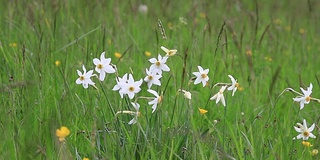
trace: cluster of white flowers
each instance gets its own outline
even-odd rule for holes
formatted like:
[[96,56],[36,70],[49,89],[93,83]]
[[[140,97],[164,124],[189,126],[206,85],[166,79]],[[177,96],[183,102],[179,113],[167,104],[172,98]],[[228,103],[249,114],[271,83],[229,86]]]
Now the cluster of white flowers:
[[[129,73],[125,73],[122,77],[116,77],[116,83],[112,90],[119,92],[121,98],[124,98],[126,94],[130,100],[134,99],[135,95],[141,91],[141,86],[144,80],[148,87],[147,91],[155,96],[155,98],[151,97],[144,97],[151,100],[147,103],[152,106],[152,113],[154,113],[157,108],[158,104],[162,102],[162,97],[156,91],[151,89],[153,85],[161,86],[161,80],[163,72],[168,72],[171,70],[166,63],[168,58],[176,54],[178,50],[170,50],[165,47],[161,46],[161,49],[167,54],[163,57],[158,53],[158,59],[154,58],[149,59],[151,66],[148,68],[146,68],[146,76],[143,80],[142,78],[135,82],[133,75]],[[95,83],[90,78],[95,76],[98,77],[100,81],[104,81],[107,74],[116,73],[117,71],[116,66],[111,63],[111,58],[105,58],[105,52],[103,52],[100,57],[100,59],[96,58],[93,59],[93,63],[95,66],[95,71],[100,75],[93,74],[93,70],[87,71],[83,64],[83,73],[78,70],[77,71],[79,77],[76,81],[77,84],[82,84],[86,90],[90,84],[96,88]],[[117,114],[121,113],[125,113],[135,115],[135,118],[130,121],[129,124],[135,124],[137,121],[137,116],[140,115],[139,109],[140,105],[136,102],[131,102],[136,111],[121,111],[117,112]],[[191,98],[191,93],[189,97]]]
[[[300,89],[302,93],[298,92],[291,88],[287,88],[279,95],[281,96],[285,91],[289,91],[294,93],[298,95],[297,97],[293,98],[294,103],[295,102],[298,102],[300,105],[300,110],[302,110],[305,106],[305,104],[309,104],[311,100],[313,100],[319,103],[320,103],[320,100],[316,98],[311,97],[313,86],[311,82],[308,88],[307,86],[307,90],[304,90],[301,86]],[[316,136],[311,133],[314,129],[315,128],[315,124],[313,123],[310,128],[307,127],[307,123],[305,119],[303,119],[303,124],[299,123],[298,122],[294,128],[295,130],[300,133],[300,134],[292,139],[296,140],[294,139],[299,139],[308,140],[309,136],[311,138],[316,138]]]
[[[217,93],[209,99],[212,100],[216,100],[216,102],[217,104],[220,100],[224,107],[225,105],[226,107],[225,99],[223,94],[226,88],[228,87],[228,90],[233,90],[232,95],[233,97],[235,92],[240,86],[238,82],[237,82],[233,76],[229,75],[228,75],[231,80],[231,84],[229,83],[217,83],[215,86],[219,85],[222,86],[218,93]],[[198,66],[198,72],[193,72],[193,76],[194,74],[196,77],[194,84],[197,84],[202,83],[203,87],[207,86],[209,78],[208,73],[209,73],[209,69],[204,69],[200,66]]]
[[[119,92],[121,98],[128,97],[131,101],[135,98],[134,102],[131,102],[133,107],[134,107],[135,111],[120,111],[116,114],[124,113],[128,114],[135,115],[134,119],[132,119],[128,124],[134,124],[137,122],[137,118],[140,114],[139,109],[141,105],[136,102],[140,98],[145,98],[149,100],[148,104],[152,106],[152,113],[154,113],[161,102],[162,102],[163,96],[156,91],[150,88],[154,85],[161,86],[161,80],[163,72],[169,72],[170,70],[169,66],[166,63],[169,57],[176,55],[177,51],[176,49],[168,49],[162,45],[161,48],[166,54],[165,56],[158,55],[157,59],[155,58],[150,58],[149,61],[151,63],[150,67],[145,69],[146,75],[144,79],[140,78],[137,82],[131,73],[125,73],[122,77],[116,76],[116,83],[112,90]],[[111,58],[105,58],[105,52],[103,52],[100,57],[100,59],[96,58],[93,59],[93,63],[95,66],[95,71],[100,75],[93,74],[93,70],[86,71],[86,69],[83,65],[84,72],[82,73],[78,70],[77,70],[79,77],[76,81],[77,84],[82,84],[84,88],[88,88],[89,84],[95,87],[95,83],[91,79],[91,77],[96,76],[100,81],[104,81],[107,74],[118,73],[116,66],[111,63]],[[231,83],[218,83],[216,84],[222,86],[219,92],[209,99],[216,100],[216,103],[221,102],[225,107],[226,105],[225,99],[223,94],[226,88],[233,91],[232,97],[239,86],[239,85],[235,79],[231,75],[227,75],[231,78]],[[202,83],[203,88],[208,85],[209,75],[208,77],[209,69],[204,69],[200,66],[197,66],[199,72],[193,72],[195,79],[194,84]],[[141,86],[144,80],[148,88],[147,92],[151,93],[155,97],[136,97],[135,95],[141,91]],[[183,92],[184,97],[189,100],[191,100],[191,93],[186,90],[180,89],[177,91]]]

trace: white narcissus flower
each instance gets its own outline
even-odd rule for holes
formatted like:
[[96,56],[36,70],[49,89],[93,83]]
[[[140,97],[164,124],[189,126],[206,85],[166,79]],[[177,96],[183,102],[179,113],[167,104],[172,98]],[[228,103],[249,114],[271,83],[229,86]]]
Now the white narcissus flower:
[[220,100],[221,102],[223,105],[224,106],[226,106],[224,97],[223,93],[225,90],[227,86],[222,86],[218,93],[214,95],[214,96],[209,99],[212,100],[216,99],[216,105]]
[[232,84],[229,88],[228,86],[228,90],[232,90],[233,92],[232,91],[232,96],[234,96],[234,94],[239,86],[239,84],[236,79],[235,81],[235,78],[233,77],[234,76],[228,75],[232,82]]
[[209,69],[202,70],[204,69],[200,66],[198,66],[199,72],[193,72],[193,75],[197,76],[196,77],[196,81],[195,79],[194,84],[200,84],[198,83],[202,82],[204,88],[206,84],[209,79],[208,75],[207,75],[209,71]]
[[115,73],[115,69],[110,65],[111,59],[112,58],[105,58],[105,52],[103,52],[100,57],[100,61],[98,58],[94,58],[93,61],[94,64],[96,65],[95,70],[99,73],[100,73],[99,79],[101,80],[99,81],[103,81],[105,78],[106,73]]
[[304,88],[300,88],[303,93],[303,97],[302,95],[292,99],[295,100],[293,101],[300,102],[300,110],[304,108],[304,104],[308,104],[309,103],[311,99],[310,94],[311,96],[313,86],[311,82],[310,85],[307,89],[307,90],[302,89]]
[[113,88],[112,90],[114,91],[118,91],[119,89],[119,93],[121,97],[122,99],[123,97],[123,93],[120,92],[121,88],[125,86],[126,85],[127,85],[128,76],[126,72],[122,78],[118,77],[116,79],[117,83]]
[[148,61],[152,63],[152,65],[151,65],[149,70],[154,73],[159,73],[157,74],[162,75],[162,71],[170,71],[170,68],[165,64],[168,58],[167,56],[163,57],[159,54],[158,56],[158,60],[155,58],[148,59],[150,60]]
[[159,79],[163,76],[159,75],[157,75],[157,74],[153,72],[148,70],[147,68],[146,70],[147,75],[144,79],[144,81],[147,82],[148,88],[152,88],[150,87],[154,84],[160,86],[161,86],[161,83]]
[[140,87],[143,81],[141,78],[140,80],[135,82],[133,77],[132,74],[129,74],[129,79],[128,79],[126,84],[120,84],[120,88],[121,88],[119,91],[120,94],[127,94],[130,99],[133,99],[135,94],[141,91],[141,88]]
[[162,100],[162,96],[159,96],[159,95],[156,91],[149,89],[147,91],[155,96],[155,98],[151,101],[147,103],[150,105],[152,105],[152,112],[153,114],[156,109],[159,102],[160,104]]
[[305,118],[303,121],[303,126],[301,123],[297,123],[297,126],[299,127],[294,126],[294,128],[297,132],[301,133],[296,137],[292,139],[300,139],[302,138],[304,140],[308,140],[309,136],[311,138],[316,138],[316,136],[311,133],[314,129],[315,125],[314,122],[309,129],[307,126],[307,124]]
[[166,51],[166,56],[170,57],[171,56],[175,55],[177,51],[176,49],[170,50],[166,48],[163,46],[161,46],[161,48],[165,53]]
[[89,70],[87,73],[85,66],[83,65],[82,67],[84,72],[82,74],[78,69],[77,72],[79,76],[80,77],[76,80],[76,84],[82,84],[84,88],[88,88],[88,84],[92,85],[94,86],[95,84],[91,79],[92,76],[95,76],[95,74],[93,74],[93,70]]
[[135,112],[130,113],[135,116],[134,117],[134,118],[128,122],[129,125],[137,123],[138,116],[140,116],[140,112],[139,111],[140,105],[137,103],[135,103],[131,102],[132,106],[135,108]]

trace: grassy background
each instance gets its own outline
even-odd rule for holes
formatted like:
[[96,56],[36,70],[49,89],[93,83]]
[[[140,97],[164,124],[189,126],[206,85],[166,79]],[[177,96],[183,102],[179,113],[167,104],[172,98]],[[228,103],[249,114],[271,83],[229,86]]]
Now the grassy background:
[[[287,87],[291,87],[298,91],[300,86],[305,88],[310,82],[314,84],[313,97],[320,97],[319,91],[320,31],[320,14],[317,10],[320,6],[317,0],[287,1],[238,1],[234,0],[189,2],[181,1],[155,1],[151,2],[134,0],[128,2],[75,0],[71,1],[55,0],[51,2],[17,0],[0,2],[1,18],[0,29],[0,82],[0,103],[1,159],[81,159],[85,157],[92,159],[254,159],[316,159],[320,156],[312,157],[309,152],[314,148],[319,150],[319,104],[312,102],[300,111],[299,104],[292,101],[294,94],[286,93],[276,101],[280,93]],[[95,78],[99,92],[92,87],[86,89],[74,83],[77,78],[76,69],[81,70],[82,63],[89,69],[94,69],[92,59],[100,56],[101,52],[106,51],[106,56],[112,58],[112,63],[116,64],[121,76],[132,71],[136,80],[145,77],[145,68],[150,66],[148,59],[164,53],[160,50],[160,46],[178,49],[178,56],[170,57],[167,63],[171,69],[170,73],[163,73],[162,86],[156,89],[160,92],[164,92],[164,99],[155,113],[151,115],[151,109],[146,100],[139,99],[142,114],[137,125],[126,125],[133,116],[127,115],[114,116],[115,112],[122,110],[132,110],[129,98],[121,99],[118,93],[111,90],[115,83],[115,75],[107,75],[106,80],[101,83]],[[210,85],[220,82],[229,82],[228,74],[233,75],[245,90],[236,92],[233,98],[230,93],[226,93],[227,108],[208,99],[219,90],[188,83],[198,65],[209,69]],[[292,127],[305,118],[310,126],[314,122],[317,126],[313,132],[318,138],[309,140],[314,146],[308,149],[301,144],[301,140],[291,140],[298,134]],[[72,130],[65,143],[59,143],[54,132],[63,125]],[[177,92],[181,88],[191,91],[193,97],[190,102]],[[168,39],[163,40],[156,23],[159,18],[162,22]],[[148,14],[143,14],[138,11],[139,4],[147,4]],[[140,96],[150,96],[144,83]],[[114,55],[115,51],[124,55],[120,62]],[[199,114],[198,107],[210,111],[204,115]],[[151,57],[144,56],[145,51],[152,52]],[[61,66],[54,65],[57,60],[61,61]],[[185,74],[182,76],[185,60]],[[183,23],[182,18],[188,23]]]

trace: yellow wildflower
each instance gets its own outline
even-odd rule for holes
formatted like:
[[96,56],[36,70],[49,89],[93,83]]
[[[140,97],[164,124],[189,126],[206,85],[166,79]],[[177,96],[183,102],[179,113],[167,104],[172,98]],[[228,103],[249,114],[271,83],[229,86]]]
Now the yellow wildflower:
[[302,141],[302,143],[304,146],[309,147],[313,146],[311,143],[306,141]]
[[116,52],[115,51],[114,56],[119,59],[120,58],[122,57],[122,54],[118,52]]
[[151,52],[147,51],[146,50],[144,54],[148,57],[150,57],[151,56]]
[[247,56],[252,56],[252,51],[251,50],[247,50],[246,53]]
[[91,160],[88,158],[84,157],[83,160]]
[[300,34],[304,34],[305,33],[305,29],[301,28],[300,27],[299,32]]
[[60,142],[64,141],[65,137],[67,137],[70,133],[70,131],[67,127],[63,126],[61,128],[56,130],[56,135],[59,139]]
[[9,46],[12,47],[17,47],[17,43],[10,43]]
[[204,109],[198,108],[201,115],[203,115],[209,111]]
[[290,32],[291,30],[291,26],[286,26],[285,29],[286,31]]
[[272,58],[267,56],[264,58],[265,60],[271,62],[272,60]]
[[206,18],[206,14],[202,12],[201,12],[199,16],[202,18]]
[[58,68],[59,65],[60,67],[61,61],[57,60],[56,59],[55,64]]

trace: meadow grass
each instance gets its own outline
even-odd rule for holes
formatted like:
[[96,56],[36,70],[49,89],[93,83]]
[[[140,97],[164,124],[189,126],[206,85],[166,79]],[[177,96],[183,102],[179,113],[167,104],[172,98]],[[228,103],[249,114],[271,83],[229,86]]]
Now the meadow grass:
[[[299,104],[291,99],[298,96],[288,91],[279,96],[285,88],[290,87],[300,92],[299,86],[305,88],[311,83],[315,86],[311,97],[320,97],[319,67],[320,57],[319,22],[320,14],[317,10],[320,6],[317,0],[299,1],[259,1],[255,0],[247,1],[155,1],[142,3],[148,7],[148,13],[141,13],[138,8],[142,1],[94,1],[78,0],[65,1],[55,0],[50,2],[17,0],[0,2],[1,17],[0,58],[1,63],[0,72],[0,102],[1,150],[0,159],[82,159],[86,157],[90,159],[318,159],[319,155],[312,156],[311,151],[319,148],[319,140],[320,104],[313,101],[306,105],[304,109],[299,110]],[[118,92],[111,90],[116,83],[114,74],[107,74],[105,81],[101,82],[93,77],[97,89],[91,86],[87,89],[75,83],[78,76],[76,70],[82,70],[82,64],[89,70],[95,67],[91,61],[105,51],[117,68],[120,77],[126,73],[132,73],[136,80],[145,77],[145,69],[150,66],[149,58],[165,55],[160,46],[178,50],[178,54],[169,58],[167,64],[171,70],[163,73],[161,80],[162,85],[151,87],[163,95],[163,100],[153,114],[147,99],[129,99],[126,95],[122,100]],[[218,82],[230,83],[229,75],[233,75],[243,87],[232,96],[230,92],[225,91],[226,107],[209,100],[221,87],[211,87]],[[302,140],[293,140],[298,134],[293,127],[305,118],[309,126],[315,122],[316,126],[313,134],[318,138],[307,140],[314,146],[308,147],[301,144]],[[210,69],[208,86],[196,85],[191,81],[198,65]],[[137,125],[127,125],[134,116],[125,114],[115,114],[119,111],[132,110],[132,101],[137,101],[141,106]],[[64,125],[70,130],[70,134],[60,143],[55,131]],[[145,82],[141,91],[134,97],[149,96]],[[158,27],[158,19],[162,22],[167,39],[163,39]],[[192,95],[191,101],[185,98],[179,89],[190,91]],[[206,114],[200,114],[198,108],[209,110]],[[121,60],[114,56],[116,52],[122,54]],[[144,52],[150,52],[152,56],[146,56]]]

